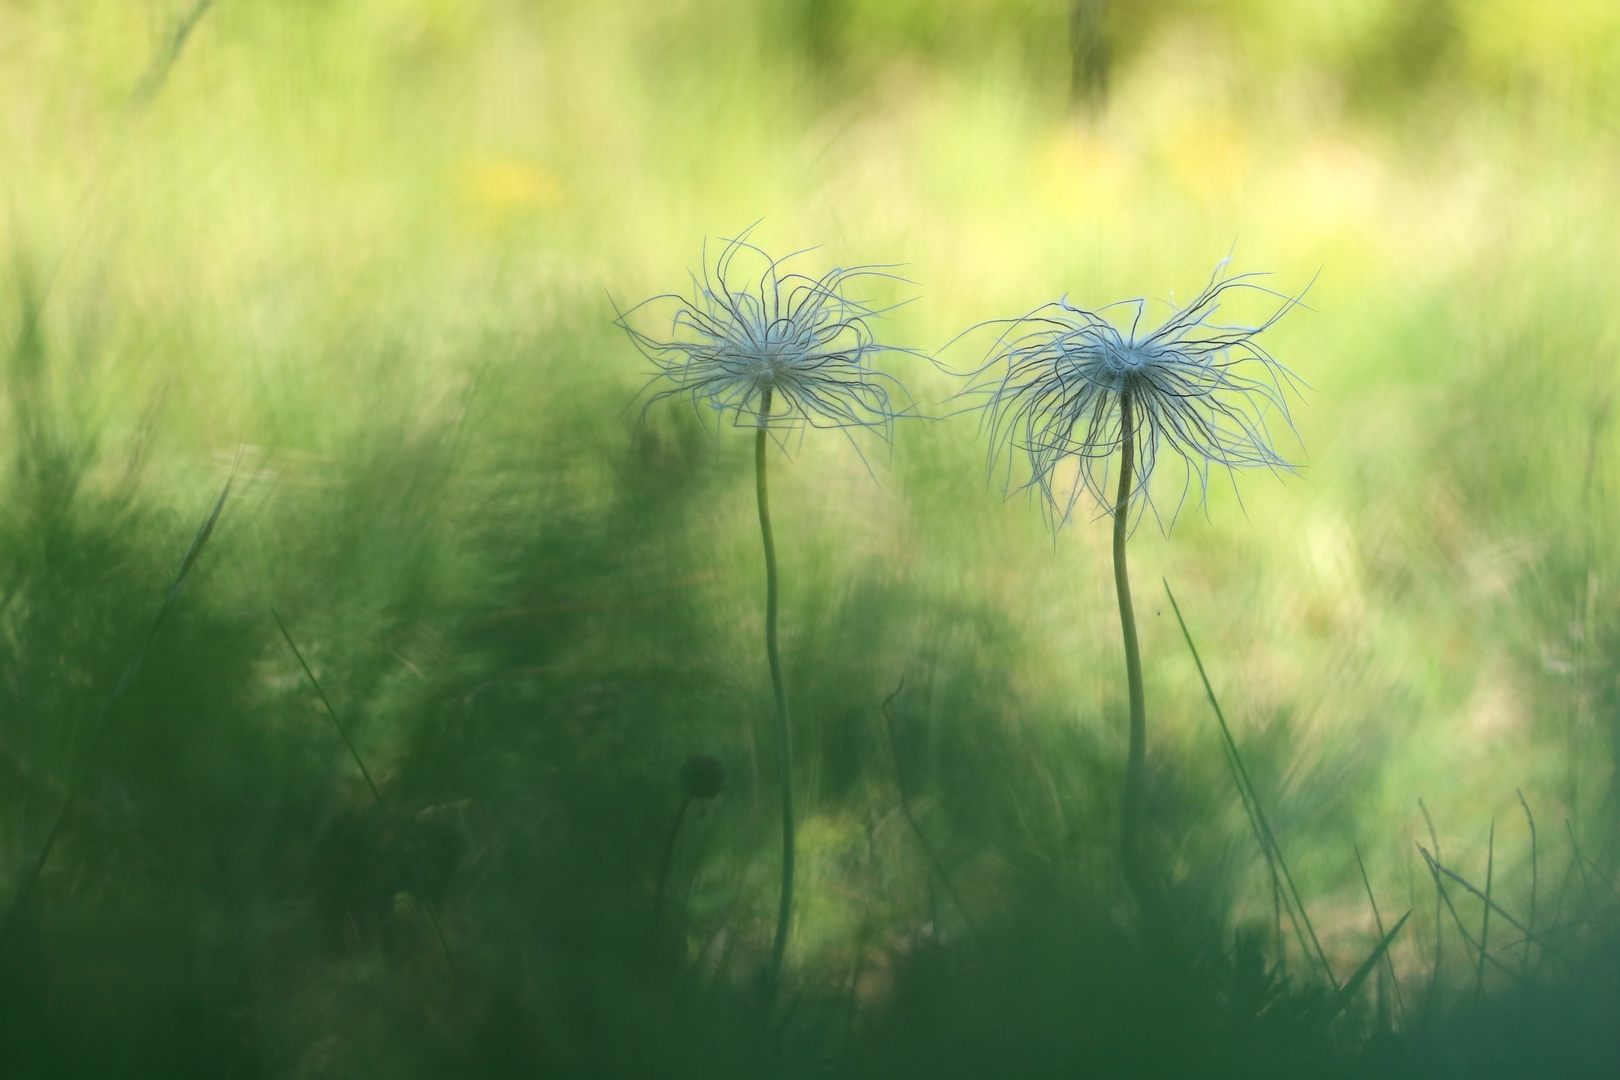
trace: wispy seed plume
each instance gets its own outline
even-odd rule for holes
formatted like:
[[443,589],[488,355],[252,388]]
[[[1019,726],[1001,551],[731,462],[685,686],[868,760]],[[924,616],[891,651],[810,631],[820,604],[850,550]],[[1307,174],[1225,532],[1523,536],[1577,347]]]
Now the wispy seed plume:
[[[1062,299],[1009,321],[967,394],[982,397],[984,423],[991,433],[991,469],[1002,472],[1007,490],[1038,490],[1053,529],[1067,522],[1084,491],[1111,514],[1116,501],[1109,489],[1112,464],[1128,435],[1122,427],[1121,399],[1128,394],[1134,419],[1128,434],[1137,471],[1129,506],[1150,507],[1166,529],[1196,484],[1199,501],[1206,497],[1211,471],[1258,467],[1292,471],[1293,466],[1274,449],[1266,424],[1274,416],[1294,430],[1286,398],[1303,384],[1257,340],[1300,300],[1258,285],[1259,274],[1226,275],[1224,259],[1200,294],[1151,331],[1143,326],[1148,301],[1135,298],[1090,311]],[[1279,298],[1280,306],[1259,325],[1224,325],[1214,321],[1223,301],[1240,289]],[[1180,492],[1166,514],[1153,500],[1149,483],[1165,449],[1185,466]],[[1020,483],[1013,481],[1013,460],[1027,456],[1030,475]],[[1128,320],[1108,317],[1116,309],[1130,315]]]
[[[616,322],[657,367],[647,406],[669,397],[685,397],[740,427],[870,429],[889,439],[895,419],[910,412],[909,398],[896,379],[872,368],[872,359],[882,351],[909,352],[877,343],[869,322],[887,312],[845,294],[849,286],[862,279],[895,276],[879,265],[830,270],[816,278],[784,268],[799,253],[775,260],[743,235],[725,240],[718,256],[711,261],[706,246],[701,271],[692,275],[692,295],[666,294],[652,298],[621,314]],[[641,327],[650,322],[666,322],[667,330],[656,332]]]

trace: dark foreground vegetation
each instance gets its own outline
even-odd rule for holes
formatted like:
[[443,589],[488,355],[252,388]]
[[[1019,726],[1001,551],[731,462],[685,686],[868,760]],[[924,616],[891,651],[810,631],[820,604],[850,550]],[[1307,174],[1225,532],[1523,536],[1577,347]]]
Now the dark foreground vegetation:
[[[815,799],[840,805],[842,834],[818,815],[807,828],[811,890],[801,922],[845,920],[842,940],[814,944],[772,1010],[761,1003],[760,972],[771,930],[769,778],[753,773],[745,721],[758,702],[713,661],[722,628],[675,581],[687,508],[729,481],[700,434],[681,429],[636,438],[588,507],[522,522],[435,515],[429,469],[301,500],[302,529],[254,521],[255,479],[242,467],[176,601],[163,606],[193,525],[75,484],[71,456],[26,446],[16,464],[19,532],[9,534],[4,764],[10,885],[0,968],[0,1052],[7,1076],[727,1076],[974,1077],[1118,1076],[1606,1077],[1620,1048],[1620,911],[1600,857],[1552,831],[1540,841],[1535,914],[1524,908],[1527,882],[1430,882],[1443,933],[1437,963],[1393,965],[1378,951],[1351,995],[1336,994],[1287,916],[1234,924],[1232,866],[1253,864],[1219,852],[1166,887],[1151,919],[1122,890],[1110,825],[1119,767],[1079,732],[1055,738],[996,724],[998,626],[986,612],[932,609],[921,641],[901,621],[927,598],[879,593],[827,611],[796,672],[817,769]],[[373,611],[336,599],[351,567],[380,558],[405,573],[447,535],[479,566],[477,591],[399,590]],[[297,536],[324,589],[228,580],[255,527]],[[1164,880],[1187,849],[1175,839],[1233,787],[1200,794],[1161,772],[1153,806]],[[1052,772],[1091,803],[1069,822],[1037,818]],[[818,876],[864,887],[852,900],[817,895]],[[27,872],[60,816],[60,832],[36,882]],[[1363,956],[1335,952],[1337,984],[1349,982]],[[1471,884],[1501,909],[1489,924]],[[266,601],[222,605],[227,590]]]

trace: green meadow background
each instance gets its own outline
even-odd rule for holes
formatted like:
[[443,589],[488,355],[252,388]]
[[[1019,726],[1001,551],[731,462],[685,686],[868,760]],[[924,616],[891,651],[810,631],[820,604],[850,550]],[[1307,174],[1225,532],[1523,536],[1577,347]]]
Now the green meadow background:
[[[1079,77],[1066,0],[217,0],[0,0],[0,911],[14,922],[0,955],[0,1055],[22,1076],[515,1076],[684,1074],[737,1052],[691,1019],[694,1004],[744,996],[771,940],[779,849],[760,558],[747,434],[639,396],[651,369],[613,319],[647,295],[688,288],[705,250],[742,230],[805,270],[891,262],[907,280],[872,283],[882,341],[933,354],[970,326],[1067,296],[1080,305],[1192,297],[1222,258],[1305,300],[1265,340],[1306,385],[1277,444],[1298,473],[1223,476],[1163,534],[1150,518],[1131,541],[1147,680],[1152,833],[1169,873],[1224,934],[1249,931],[1300,980],[1310,979],[1228,775],[1214,718],[1160,583],[1173,587],[1329,957],[1343,980],[1377,940],[1357,850],[1386,921],[1415,909],[1390,954],[1411,1006],[1434,969],[1437,912],[1421,797],[1447,863],[1523,912],[1534,879],[1549,924],[1613,880],[1620,697],[1615,395],[1620,386],[1620,8],[1604,0],[1151,0],[1108,7]],[[786,988],[833,1018],[806,1024],[805,1062],[883,1026],[911,958],[1071,905],[1105,921],[1128,906],[1113,857],[1127,708],[1105,519],[1088,503],[1055,538],[1034,502],[1003,490],[957,378],[914,355],[882,359],[935,419],[901,421],[890,444],[809,431],[772,463],[788,690],[796,718],[801,869]],[[235,477],[217,524],[135,678],[98,723],[220,490]],[[674,842],[661,921],[651,915],[691,753],[725,762],[727,792],[688,813]],[[393,810],[390,827],[271,615],[283,618]],[[1438,990],[1473,991],[1472,953],[1447,927]],[[971,337],[939,354],[956,371],[985,359]],[[36,885],[31,866],[68,805]]]

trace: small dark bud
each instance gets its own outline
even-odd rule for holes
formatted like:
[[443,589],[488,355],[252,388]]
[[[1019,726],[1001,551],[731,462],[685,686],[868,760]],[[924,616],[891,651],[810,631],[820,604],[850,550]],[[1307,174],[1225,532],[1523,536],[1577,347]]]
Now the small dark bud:
[[719,795],[725,788],[727,776],[725,767],[719,759],[713,756],[700,754],[689,757],[683,764],[680,771],[681,788],[688,797],[705,800],[712,799]]

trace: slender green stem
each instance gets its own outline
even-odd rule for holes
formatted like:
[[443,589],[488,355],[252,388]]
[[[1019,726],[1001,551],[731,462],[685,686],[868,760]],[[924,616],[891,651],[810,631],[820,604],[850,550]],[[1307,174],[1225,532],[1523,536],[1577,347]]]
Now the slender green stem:
[[783,836],[782,876],[778,916],[767,973],[769,993],[774,994],[781,972],[791,917],[795,859],[793,807],[791,723],[778,648],[777,622],[778,606],[778,573],[773,534],[769,511],[767,474],[768,424],[772,397],[767,389],[762,400],[755,450],[758,510],[765,559],[767,591],[766,612],[766,645],[776,707]]
[[1114,516],[1113,559],[1125,653],[1130,712],[1129,741],[1121,826],[1121,850],[1128,883],[1140,904],[1146,896],[1140,849],[1140,837],[1145,785],[1145,702],[1139,645],[1127,567],[1126,546],[1129,528],[1129,504],[1133,489],[1134,434],[1131,393],[1128,389],[1120,395],[1121,453],[1120,478]]
[[693,801],[693,796],[687,796],[682,803],[667,840],[660,868],[653,918],[653,927],[656,932],[660,918],[670,869],[676,844],[683,821]]

